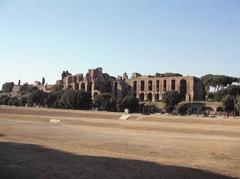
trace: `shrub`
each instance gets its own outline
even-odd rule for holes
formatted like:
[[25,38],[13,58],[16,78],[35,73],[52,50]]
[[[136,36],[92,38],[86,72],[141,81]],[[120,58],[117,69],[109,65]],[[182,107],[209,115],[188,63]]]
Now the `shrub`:
[[138,112],[139,108],[139,102],[137,98],[131,95],[128,95],[126,96],[122,99],[118,100],[117,105],[117,107],[118,111],[122,111],[127,108],[128,110],[129,108],[129,112]]
[[98,108],[99,110],[104,111],[114,111],[118,110],[116,108],[117,103],[116,98],[109,93],[103,93],[95,97],[95,98],[93,102],[94,106]]
[[235,106],[234,103],[234,97],[230,95],[226,95],[222,100],[223,106],[224,111],[227,112],[227,113],[229,117],[229,113],[233,111]]
[[57,103],[57,107],[68,109],[90,109],[92,103],[91,94],[90,94],[86,92],[81,91],[77,91],[70,89],[66,89],[68,90],[65,90],[61,93],[60,91],[59,96],[56,100],[58,104]]
[[3,93],[7,93],[12,92],[13,86],[14,88],[14,83],[12,82],[8,82],[2,85],[2,91]]
[[175,107],[181,100],[181,96],[178,92],[174,91],[168,91],[163,94],[163,98],[162,100],[164,104],[165,102],[165,108],[166,112],[170,113],[171,112],[172,112]]

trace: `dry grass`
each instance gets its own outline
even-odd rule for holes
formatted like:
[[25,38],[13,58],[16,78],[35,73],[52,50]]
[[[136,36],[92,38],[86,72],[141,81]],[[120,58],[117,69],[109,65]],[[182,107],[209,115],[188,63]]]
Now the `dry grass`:
[[[116,120],[122,115],[118,113],[88,112],[65,110],[39,109],[7,107],[0,107],[0,178],[103,178],[168,178],[166,179],[189,178],[221,178],[240,177],[240,120],[228,119],[221,119],[190,118],[166,116],[148,116],[134,115],[130,121],[122,121]],[[49,119],[61,119],[60,123],[50,123]]]

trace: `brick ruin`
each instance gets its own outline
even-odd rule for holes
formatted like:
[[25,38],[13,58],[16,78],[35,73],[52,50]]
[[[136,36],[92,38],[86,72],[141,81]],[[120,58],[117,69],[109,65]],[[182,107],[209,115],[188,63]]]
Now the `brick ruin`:
[[[42,84],[41,82],[37,81],[34,82],[34,83],[30,85],[30,86],[38,88],[40,90],[45,92],[46,93],[51,93],[55,85],[56,84]],[[11,93],[12,93],[13,96],[20,96],[21,94],[21,87],[24,85],[19,84],[18,85],[14,85]]]
[[72,75],[68,75],[60,80],[57,81],[57,84],[59,84],[63,85],[64,89],[69,89],[80,90],[88,92],[90,92],[94,99],[95,96],[105,92],[111,93],[112,81],[116,79],[114,77],[110,77],[107,73],[103,73],[102,68],[97,68],[95,69],[89,69],[87,74],[85,76],[82,74]]
[[106,73],[103,73],[102,68],[98,68],[94,69],[89,69],[87,74],[85,76],[82,74],[72,75],[68,75],[63,78],[57,81],[57,84],[62,84],[64,87],[64,89],[69,89],[80,90],[92,93],[93,100],[95,96],[105,92],[112,93],[116,98],[121,98],[129,94],[133,95],[139,99],[139,101],[157,102],[162,100],[163,94],[167,91],[176,91],[185,97],[185,101],[199,101],[203,100],[204,96],[204,88],[202,83],[200,79],[196,77],[192,76],[176,76],[166,77],[162,74],[158,73],[152,76],[141,75],[137,73],[132,74],[131,78],[128,78],[128,75],[124,72],[123,76],[119,76],[116,78],[110,76]]

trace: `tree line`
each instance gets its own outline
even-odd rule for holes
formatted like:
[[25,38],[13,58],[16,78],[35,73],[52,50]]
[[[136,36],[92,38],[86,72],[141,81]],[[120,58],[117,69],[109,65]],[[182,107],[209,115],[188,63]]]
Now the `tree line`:
[[105,93],[99,94],[92,102],[92,97],[90,93],[83,91],[79,90],[67,89],[64,90],[61,85],[55,85],[51,93],[46,93],[40,90],[36,87],[25,84],[21,86],[20,90],[21,96],[11,96],[6,93],[11,91],[13,87],[12,83],[5,83],[3,89],[3,93],[0,97],[0,105],[26,106],[32,107],[34,106],[38,106],[51,108],[68,109],[75,109],[88,110],[93,108],[97,108],[102,111],[115,111],[122,112],[126,107],[132,112],[138,112],[138,107],[139,103],[137,98],[131,95],[127,95],[122,99],[118,99],[114,97],[111,93]]
[[[128,95],[121,99],[118,99],[111,94],[107,91],[99,95],[92,101],[92,96],[87,92],[76,90],[68,89],[64,90],[62,86],[56,85],[51,93],[46,93],[40,90],[36,87],[31,86],[26,83],[20,87],[21,96],[12,96],[8,95],[12,90],[14,86],[14,82],[8,82],[2,85],[2,92],[0,96],[0,105],[30,106],[43,106],[51,108],[74,109],[85,109],[98,108],[99,110],[110,111],[122,111],[126,108],[130,109],[130,112],[139,112],[139,102],[137,98],[131,95]],[[239,78],[232,77],[223,75],[213,75],[209,74],[201,77],[202,82],[205,87],[206,97],[206,101],[215,101],[222,102],[223,106],[222,110],[228,113],[232,112],[235,110],[240,111],[240,93]],[[163,102],[165,107],[165,111],[171,113],[181,101],[185,98],[175,91],[168,91],[163,94],[162,102]],[[184,112],[188,108],[188,104],[180,106],[180,111]],[[62,74],[63,77],[71,73],[67,71]],[[111,77],[106,75],[106,79]]]

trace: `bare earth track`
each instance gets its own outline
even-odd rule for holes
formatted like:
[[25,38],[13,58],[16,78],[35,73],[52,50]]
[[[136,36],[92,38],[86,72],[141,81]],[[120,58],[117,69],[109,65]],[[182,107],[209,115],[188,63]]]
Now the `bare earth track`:
[[[133,115],[128,121],[116,120],[123,114],[117,113],[94,112],[80,111],[45,109],[8,107],[0,106],[0,178],[133,178],[194,179],[207,178],[211,179],[224,178],[240,178],[240,119],[216,119],[185,117],[161,116],[151,116]],[[50,123],[50,119],[58,119],[62,121],[58,123]]]

